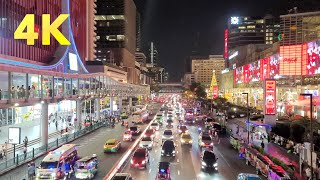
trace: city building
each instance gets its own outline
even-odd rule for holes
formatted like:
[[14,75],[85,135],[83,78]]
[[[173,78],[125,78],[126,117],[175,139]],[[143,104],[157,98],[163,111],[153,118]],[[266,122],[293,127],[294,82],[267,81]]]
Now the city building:
[[208,88],[211,82],[212,76],[213,71],[215,71],[217,75],[217,80],[219,84],[220,79],[221,71],[225,69],[224,59],[222,55],[208,55],[210,56],[205,59],[192,59],[191,67],[192,73],[193,74],[195,74],[197,82],[199,82],[206,86]]
[[136,15],[136,51],[139,52],[142,50],[142,44],[141,39],[142,34],[141,30],[142,31],[141,15],[137,10]]
[[263,18],[255,17],[248,17],[244,16],[234,17],[230,17],[228,20],[228,49],[232,49],[241,46],[251,44],[272,44],[278,41],[278,37],[280,29],[280,25],[279,18],[276,18],[271,15],[267,15]]
[[140,63],[141,64],[145,65],[147,63],[147,59],[144,53],[142,52],[136,52],[135,55],[136,61]]
[[[299,95],[302,93],[309,93],[313,95],[315,107],[314,108],[314,117],[319,117],[320,113],[320,103],[319,88],[320,80],[319,76],[320,72],[320,55],[319,51],[320,45],[320,11],[315,12],[295,13],[280,16],[281,22],[280,36],[279,37],[280,41],[276,43],[269,49],[265,50],[266,52],[256,56],[256,60],[250,59],[252,61],[240,66],[237,65],[234,69],[227,69],[223,71],[222,80],[219,86],[220,93],[224,95],[230,102],[245,106],[247,97],[242,94],[244,92],[248,93],[249,105],[258,109],[266,111],[264,102],[267,101],[263,88],[266,80],[272,79],[276,81],[276,90],[275,94],[269,102],[273,102],[276,114],[281,115],[291,115],[310,116],[309,99]],[[229,79],[233,79],[233,84]]]
[[183,83],[185,84],[189,84],[189,85],[197,81],[195,74],[190,73],[186,73],[184,74]]
[[128,83],[132,83],[137,84],[139,80],[139,76],[135,70],[135,63],[136,41],[136,7],[133,0],[97,0],[96,4],[96,8],[97,12],[95,17],[97,30],[96,31],[96,57],[95,61],[105,61],[108,63],[123,67],[127,71],[128,79]]
[[87,15],[86,20],[86,46],[87,44],[86,51],[87,49],[85,59],[87,61],[96,59],[95,52],[96,43],[95,45],[96,40],[96,29],[95,24],[96,24],[95,20],[96,8],[96,0],[87,0],[86,11],[87,12],[86,15]]
[[155,66],[157,66],[159,63],[159,56],[158,51],[154,43],[155,42],[151,42],[150,45],[149,54],[150,52],[149,57],[150,61],[149,63]]

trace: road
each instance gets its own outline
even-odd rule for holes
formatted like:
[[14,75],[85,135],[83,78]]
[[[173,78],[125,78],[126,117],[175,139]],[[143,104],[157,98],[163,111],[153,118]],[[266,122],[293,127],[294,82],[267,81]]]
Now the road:
[[189,132],[192,136],[193,142],[192,146],[190,145],[181,145],[176,123],[173,129],[175,134],[174,136],[177,147],[176,148],[177,156],[172,158],[166,157],[161,157],[160,153],[161,149],[161,138],[164,128],[160,129],[155,139],[158,141],[150,152],[150,162],[147,169],[141,169],[130,168],[129,162],[125,167],[122,172],[130,173],[135,179],[140,180],[148,179],[149,180],[154,180],[158,171],[158,163],[161,161],[166,161],[171,162],[171,178],[175,180],[193,180],[197,179],[206,180],[230,180],[237,179],[237,175],[240,173],[255,173],[254,167],[246,165],[244,160],[239,159],[237,151],[231,148],[228,140],[225,136],[220,138],[220,142],[216,142],[213,150],[218,158],[218,172],[209,174],[204,172],[200,171],[201,166],[200,157],[201,151],[198,145],[198,138],[199,134],[196,125],[188,125]]
[[[116,124],[115,128],[111,128],[103,127],[91,133],[72,142],[74,144],[79,145],[78,149],[78,153],[80,157],[89,156],[93,154],[96,154],[99,161],[98,172],[94,179],[100,180],[104,178],[109,171],[111,170],[114,165],[120,158],[127,149],[132,145],[134,141],[130,142],[122,142],[122,147],[120,153],[103,153],[103,146],[107,139],[118,139],[122,141],[123,133],[125,131],[125,127],[120,125],[121,124]],[[20,180],[24,178],[27,173],[27,165],[23,165],[1,176],[0,177],[1,180]],[[39,165],[44,156],[43,156],[35,160],[36,166]],[[144,125],[140,125],[142,132],[148,124],[142,124]],[[155,106],[154,104],[155,110],[157,110],[161,107],[159,105]],[[74,177],[70,179],[75,179]]]

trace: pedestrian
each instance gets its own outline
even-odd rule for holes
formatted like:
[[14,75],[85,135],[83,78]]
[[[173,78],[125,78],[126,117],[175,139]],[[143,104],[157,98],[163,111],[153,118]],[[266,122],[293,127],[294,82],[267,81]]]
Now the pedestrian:
[[307,167],[305,171],[306,175],[308,180],[311,180],[311,176],[312,176],[310,167]]
[[23,150],[24,156],[24,160],[26,160],[27,154],[27,147],[25,146]]
[[56,130],[58,130],[58,121],[56,120],[55,122]]
[[26,135],[25,138],[23,141],[25,147],[27,147],[28,143],[28,139]]
[[3,150],[1,150],[0,153],[0,160],[3,160]]
[[35,172],[35,168],[32,164],[28,164],[28,180],[33,180],[34,178]]

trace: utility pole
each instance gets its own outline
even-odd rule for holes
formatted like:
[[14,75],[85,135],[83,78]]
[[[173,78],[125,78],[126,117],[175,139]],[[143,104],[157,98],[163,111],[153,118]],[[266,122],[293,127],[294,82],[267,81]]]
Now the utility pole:
[[242,93],[242,94],[246,95],[247,103],[247,116],[248,120],[247,125],[247,139],[249,145],[250,133],[249,118],[249,106],[248,97],[248,93]]

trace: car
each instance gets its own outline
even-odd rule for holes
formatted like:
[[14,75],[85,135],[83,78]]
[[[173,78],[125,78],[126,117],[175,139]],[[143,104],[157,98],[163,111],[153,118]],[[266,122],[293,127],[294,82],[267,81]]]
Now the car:
[[176,154],[175,149],[175,145],[173,141],[171,140],[166,140],[162,145],[161,156],[173,156],[173,158]]
[[107,152],[119,152],[119,151],[121,147],[121,142],[119,140],[115,139],[111,139],[107,140],[104,146],[104,150],[105,154]]
[[167,117],[167,119],[171,119],[172,120],[174,118],[172,114],[169,114]]
[[199,137],[199,147],[212,148],[213,148],[213,144],[211,136],[205,135],[203,135]]
[[244,173],[240,173],[239,175],[238,173],[237,180],[261,180],[261,179],[258,175],[254,174]]
[[188,130],[186,125],[178,125],[178,129],[177,127],[179,134],[185,133],[188,133]]
[[212,170],[217,171],[218,169],[218,165],[217,161],[218,159],[213,152],[214,151],[205,150],[202,152],[201,159],[201,169],[204,170]]
[[153,139],[155,135],[154,132],[156,132],[152,129],[148,129],[148,131],[147,129],[144,135],[144,137],[151,137]]
[[128,129],[131,131],[131,132],[133,136],[139,135],[140,133],[140,127],[136,126],[133,126]]
[[149,153],[147,149],[145,148],[138,148],[134,153],[130,162],[130,167],[133,168],[147,168],[147,163],[149,163]]
[[150,149],[148,150],[152,149],[153,145],[153,139],[150,137],[143,137],[140,142],[139,147],[143,148],[141,147],[145,148]]
[[123,141],[132,141],[133,140],[132,137],[132,132],[130,130],[126,130],[128,131],[125,131],[123,137]]
[[192,144],[192,136],[191,138],[190,134],[186,133],[182,133],[181,136],[181,144]]
[[153,122],[152,124],[151,122],[150,129],[152,129],[158,131],[160,128],[160,126],[158,122]]
[[112,178],[112,180],[133,180],[133,176],[132,178],[131,174],[127,173],[116,173]]
[[247,112],[239,112],[238,114],[237,112],[237,117],[242,118],[247,116]]
[[166,129],[163,133],[162,138],[162,142],[166,140],[173,140],[174,137],[173,134],[172,130],[168,129]]

